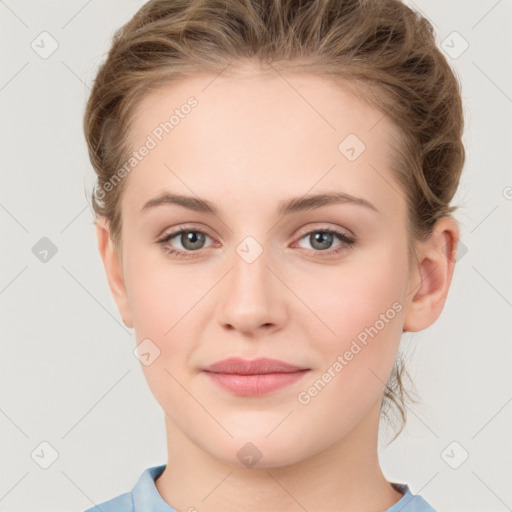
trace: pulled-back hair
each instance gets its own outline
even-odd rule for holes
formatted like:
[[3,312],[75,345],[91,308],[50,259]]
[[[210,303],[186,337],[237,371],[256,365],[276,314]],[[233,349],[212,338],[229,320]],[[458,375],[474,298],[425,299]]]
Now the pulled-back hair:
[[[144,96],[157,88],[200,73],[237,73],[248,63],[260,64],[262,74],[280,69],[328,76],[348,89],[360,99],[389,117],[398,135],[392,145],[392,169],[403,190],[408,208],[408,226],[411,240],[427,239],[437,219],[452,214],[456,207],[449,205],[457,188],[465,157],[463,142],[463,110],[458,79],[435,42],[435,34],[429,21],[398,0],[150,0],[123,26],[115,32],[112,45],[96,76],[84,115],[84,130],[92,165],[97,175],[97,183],[91,197],[95,215],[106,217],[115,246],[120,247],[121,221],[120,201],[126,180],[113,187],[105,186],[129,157],[128,137],[134,110]],[[383,395],[381,411],[385,417],[392,404],[403,420],[393,440],[402,430],[406,422],[405,401],[408,395],[401,380],[408,375],[398,357]]]

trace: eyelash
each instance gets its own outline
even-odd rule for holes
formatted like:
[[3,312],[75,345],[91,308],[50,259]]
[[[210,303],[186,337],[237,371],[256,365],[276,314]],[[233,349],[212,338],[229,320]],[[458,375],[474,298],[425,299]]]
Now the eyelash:
[[[329,257],[337,255],[351,249],[356,240],[341,232],[331,228],[321,228],[312,230],[302,235],[299,239],[299,241],[308,236],[314,233],[323,233],[332,234],[338,237],[342,243],[337,249],[323,251],[312,249],[306,249],[306,251],[315,253],[319,258]],[[193,253],[199,253],[201,249],[194,251],[185,251],[177,250],[167,245],[167,242],[179,235],[186,232],[199,233],[209,237],[209,235],[203,231],[191,228],[187,228],[182,226],[176,230],[165,235],[160,239],[157,242],[167,254],[180,258],[194,258]],[[322,257],[317,255],[322,253]]]

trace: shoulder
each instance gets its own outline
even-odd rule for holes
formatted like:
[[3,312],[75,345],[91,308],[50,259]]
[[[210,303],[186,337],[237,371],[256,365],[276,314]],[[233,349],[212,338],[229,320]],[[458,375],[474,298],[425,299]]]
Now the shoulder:
[[134,510],[132,495],[128,492],[111,499],[86,510],[83,512],[133,512]]
[[175,512],[174,509],[170,508],[159,494],[155,484],[155,479],[165,470],[166,464],[150,467],[144,470],[131,491],[120,495],[86,510],[83,512],[146,512],[150,509],[164,509],[170,512]]
[[424,498],[417,494],[413,494],[407,484],[391,483],[392,486],[403,494],[402,498],[385,512],[437,512]]

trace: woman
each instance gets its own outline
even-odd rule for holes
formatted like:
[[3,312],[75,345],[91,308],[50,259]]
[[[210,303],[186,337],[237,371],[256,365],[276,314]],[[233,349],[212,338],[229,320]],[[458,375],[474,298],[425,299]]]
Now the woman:
[[146,469],[133,489],[88,511],[329,511],[406,512],[435,510],[404,483],[389,482],[380,469],[377,450],[379,422],[393,404],[405,422],[403,371],[397,354],[402,332],[427,329],[442,312],[453,273],[459,231],[451,204],[464,162],[462,106],[458,81],[435,43],[430,23],[397,0],[237,1],[151,0],[115,34],[112,48],[97,75],[83,122],[91,160],[98,177],[93,202],[99,248],[111,290],[126,326],[135,329],[138,355],[150,389],[164,411],[168,445],[168,463]]

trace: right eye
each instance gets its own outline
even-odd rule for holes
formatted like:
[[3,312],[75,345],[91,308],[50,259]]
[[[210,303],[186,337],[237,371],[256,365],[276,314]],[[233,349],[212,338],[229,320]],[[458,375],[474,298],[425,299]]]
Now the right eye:
[[[189,253],[197,252],[202,249],[206,238],[210,238],[207,234],[202,231],[194,229],[184,229],[182,228],[166,234],[156,242],[161,245],[163,250],[167,253],[179,257],[190,257]],[[183,249],[177,249],[169,243],[176,238],[181,245]]]

